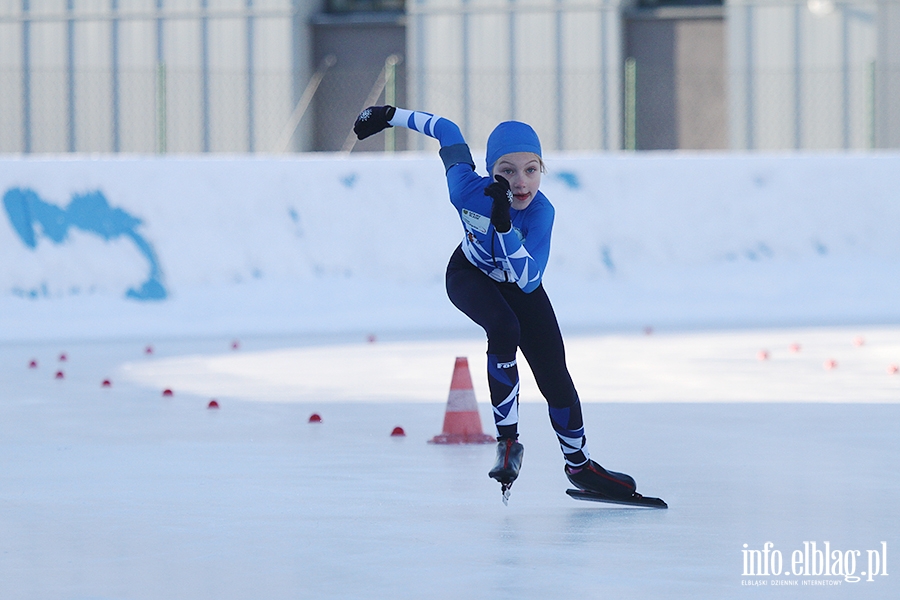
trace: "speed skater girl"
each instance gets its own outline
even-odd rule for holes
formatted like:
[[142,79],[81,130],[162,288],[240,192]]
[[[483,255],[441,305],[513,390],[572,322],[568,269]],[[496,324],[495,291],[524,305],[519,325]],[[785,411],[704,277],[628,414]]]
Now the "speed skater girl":
[[607,470],[591,459],[585,434],[580,401],[566,364],[563,340],[553,308],[541,282],[548,260],[555,209],[539,189],[544,168],[539,138],[530,125],[516,121],[501,122],[488,137],[486,152],[487,178],[477,174],[470,150],[458,126],[448,119],[423,112],[387,106],[371,106],[360,113],[353,128],[360,141],[389,127],[404,127],[437,139],[447,178],[451,203],[457,209],[465,233],[462,242],[453,252],[446,270],[446,288],[450,300],[459,310],[484,329],[487,337],[487,374],[494,419],[498,435],[497,461],[488,476],[501,483],[505,499],[522,466],[523,446],[518,440],[519,377],[517,367],[517,350],[526,358],[540,391],[548,403],[550,419],[565,460],[564,473],[575,487],[614,499],[639,498],[633,477]]

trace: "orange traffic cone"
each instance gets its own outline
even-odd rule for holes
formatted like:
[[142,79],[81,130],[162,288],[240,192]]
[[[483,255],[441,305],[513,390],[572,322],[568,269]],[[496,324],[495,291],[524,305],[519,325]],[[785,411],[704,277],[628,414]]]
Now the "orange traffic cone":
[[495,443],[497,438],[487,435],[483,432],[471,377],[466,357],[457,357],[448,396],[442,433],[433,438],[429,443],[442,444],[460,444]]

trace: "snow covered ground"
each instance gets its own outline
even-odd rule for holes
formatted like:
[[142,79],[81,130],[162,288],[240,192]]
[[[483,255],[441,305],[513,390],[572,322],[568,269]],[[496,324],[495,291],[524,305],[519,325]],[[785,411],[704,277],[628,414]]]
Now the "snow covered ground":
[[[449,203],[441,165],[435,153],[387,156],[215,157],[34,158],[0,159],[0,340],[119,339],[125,337],[286,335],[318,333],[465,332],[468,322],[448,303],[443,288],[443,269],[462,232],[459,219]],[[900,323],[900,203],[900,154],[766,155],[650,153],[548,156],[542,188],[557,208],[552,250],[545,283],[562,323],[570,327],[608,329],[826,325]]]

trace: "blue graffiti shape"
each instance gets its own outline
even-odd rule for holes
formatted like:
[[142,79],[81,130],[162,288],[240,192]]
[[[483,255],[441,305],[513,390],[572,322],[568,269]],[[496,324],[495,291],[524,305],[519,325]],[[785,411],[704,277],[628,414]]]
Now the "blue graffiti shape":
[[12,225],[24,244],[31,249],[36,249],[38,240],[34,224],[40,224],[42,234],[56,244],[61,244],[66,241],[70,228],[75,228],[98,236],[107,241],[123,237],[130,239],[149,263],[150,271],[148,278],[139,288],[129,288],[126,297],[138,300],[163,300],[168,296],[162,281],[162,272],[154,248],[136,230],[142,221],[119,208],[111,207],[102,192],[98,191],[74,195],[68,206],[64,209],[42,200],[32,189],[13,188],[4,193],[3,204]]
[[601,248],[601,257],[602,261],[606,268],[609,273],[615,273],[616,268],[611,256],[611,251],[608,245]]
[[556,178],[564,183],[568,188],[573,189],[580,189],[581,185],[580,179],[576,173],[570,172],[559,172],[555,174]]

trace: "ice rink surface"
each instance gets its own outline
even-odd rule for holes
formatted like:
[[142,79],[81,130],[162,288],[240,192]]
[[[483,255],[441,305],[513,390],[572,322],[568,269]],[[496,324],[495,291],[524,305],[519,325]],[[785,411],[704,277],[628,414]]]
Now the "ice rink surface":
[[[528,381],[523,382],[520,429],[525,462],[507,507],[487,474],[495,455],[492,445],[450,447],[426,443],[440,432],[454,356],[468,354],[485,431],[493,431],[483,376],[483,346],[479,339],[244,339],[235,352],[227,339],[3,344],[0,357],[0,598],[65,600],[363,598],[900,598],[900,576],[896,569],[900,491],[900,374],[889,373],[900,360],[900,329],[886,327],[566,335],[570,365],[585,405],[586,428],[592,456],[604,466],[633,474],[642,493],[665,498],[670,510],[639,510],[578,502],[567,497],[562,458],[543,405]],[[836,556],[841,575],[817,575],[813,560],[825,547]],[[746,556],[761,557],[781,575],[747,573]],[[389,436],[395,425],[405,428],[406,437]],[[307,422],[312,412],[322,415],[322,423]],[[221,408],[206,408],[214,396]]]

